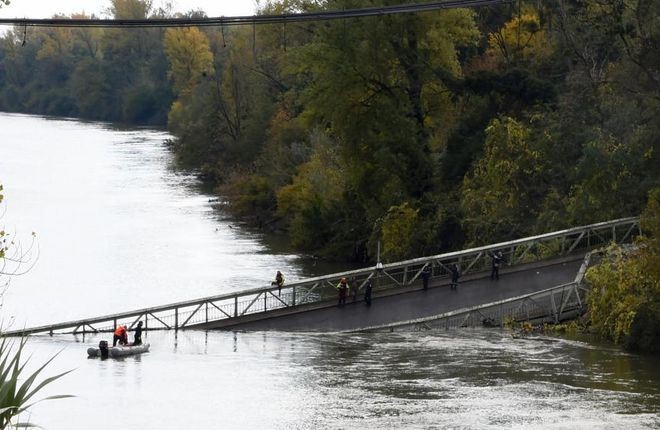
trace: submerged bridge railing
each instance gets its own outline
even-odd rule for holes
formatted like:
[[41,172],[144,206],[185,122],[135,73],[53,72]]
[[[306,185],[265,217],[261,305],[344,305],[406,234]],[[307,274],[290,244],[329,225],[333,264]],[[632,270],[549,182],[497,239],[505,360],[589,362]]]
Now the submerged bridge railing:
[[557,323],[582,315],[586,309],[585,303],[588,287],[584,285],[584,279],[587,269],[594,259],[590,251],[585,257],[574,281],[536,292],[463,309],[459,309],[433,316],[351,330],[345,332],[385,332],[443,330],[471,327],[500,327],[525,321],[536,324],[543,323]]
[[316,304],[320,306],[337,297],[336,285],[342,277],[348,277],[351,288],[361,291],[368,280],[372,281],[374,295],[385,291],[419,284],[422,271],[429,266],[432,280],[450,277],[450,267],[457,263],[463,276],[490,270],[492,253],[503,252],[503,268],[565,256],[583,254],[595,248],[611,243],[628,243],[641,232],[638,218],[634,217],[605,222],[454,252],[430,256],[306,279],[286,284],[280,291],[276,286],[269,286],[114,314],[36,327],[6,331],[3,335],[23,335],[39,333],[69,333],[80,334],[112,331],[119,325],[127,325],[131,330],[139,321],[143,321],[145,330],[160,330],[192,328],[221,320],[243,320],[247,317],[258,318],[269,318],[272,312],[285,310],[308,309]]

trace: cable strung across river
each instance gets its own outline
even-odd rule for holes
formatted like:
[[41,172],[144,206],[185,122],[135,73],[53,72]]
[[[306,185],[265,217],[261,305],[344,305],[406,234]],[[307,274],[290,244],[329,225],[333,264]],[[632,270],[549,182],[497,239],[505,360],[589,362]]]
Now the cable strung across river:
[[220,17],[172,18],[126,19],[79,19],[57,18],[42,19],[22,18],[10,18],[0,19],[0,25],[12,25],[36,27],[72,27],[76,28],[87,27],[118,28],[178,27],[209,26],[229,26],[267,24],[294,22],[317,21],[376,16],[433,11],[445,9],[468,8],[481,7],[509,3],[514,0],[451,0],[449,1],[408,4],[401,5],[332,11],[296,13],[273,15],[258,15],[250,16]]

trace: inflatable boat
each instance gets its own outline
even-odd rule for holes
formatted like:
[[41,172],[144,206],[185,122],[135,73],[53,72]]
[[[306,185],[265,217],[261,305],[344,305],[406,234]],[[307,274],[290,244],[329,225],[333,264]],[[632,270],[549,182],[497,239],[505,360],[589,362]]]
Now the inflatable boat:
[[114,358],[145,353],[149,351],[150,345],[147,343],[139,345],[120,345],[112,347],[108,347],[106,342],[101,342],[106,344],[104,345],[100,344],[99,347],[91,347],[87,349],[88,356],[91,357]]

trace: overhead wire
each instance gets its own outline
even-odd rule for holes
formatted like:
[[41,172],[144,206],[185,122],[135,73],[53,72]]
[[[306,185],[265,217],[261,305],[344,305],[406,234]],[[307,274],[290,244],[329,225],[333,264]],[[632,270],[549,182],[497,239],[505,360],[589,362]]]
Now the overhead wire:
[[81,28],[86,27],[119,28],[179,27],[255,25],[294,22],[318,21],[376,16],[433,11],[445,9],[470,8],[489,6],[506,3],[510,3],[515,0],[448,0],[437,2],[419,3],[345,10],[278,14],[276,15],[270,14],[248,16],[218,17],[153,18],[144,19],[52,18],[41,19],[33,18],[0,18],[0,25],[15,25],[35,27],[68,27]]

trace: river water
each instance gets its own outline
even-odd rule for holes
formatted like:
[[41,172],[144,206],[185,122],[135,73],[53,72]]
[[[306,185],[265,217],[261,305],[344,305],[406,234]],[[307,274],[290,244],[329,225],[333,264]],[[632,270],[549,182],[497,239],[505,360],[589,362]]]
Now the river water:
[[[261,332],[152,332],[145,335],[152,352],[120,360],[86,359],[86,347],[97,344],[100,337],[34,336],[28,345],[33,367],[60,352],[48,368],[49,374],[72,369],[71,373],[47,388],[42,394],[74,394],[76,398],[39,403],[26,418],[49,429],[223,429],[410,428],[417,429],[466,428],[605,428],[660,428],[660,368],[657,358],[628,354],[615,347],[587,341],[537,337],[519,340],[500,330],[467,330],[434,333],[380,334],[363,335]],[[32,230],[37,232],[40,257],[28,274],[14,278],[4,297],[2,319],[20,327],[102,314],[264,285],[279,268],[291,279],[321,271],[294,254],[273,251],[262,235],[246,231],[222,215],[192,176],[174,171],[165,143],[166,133],[150,130],[119,130],[103,124],[0,114],[0,181],[5,187],[6,202],[1,223],[28,244]]]

